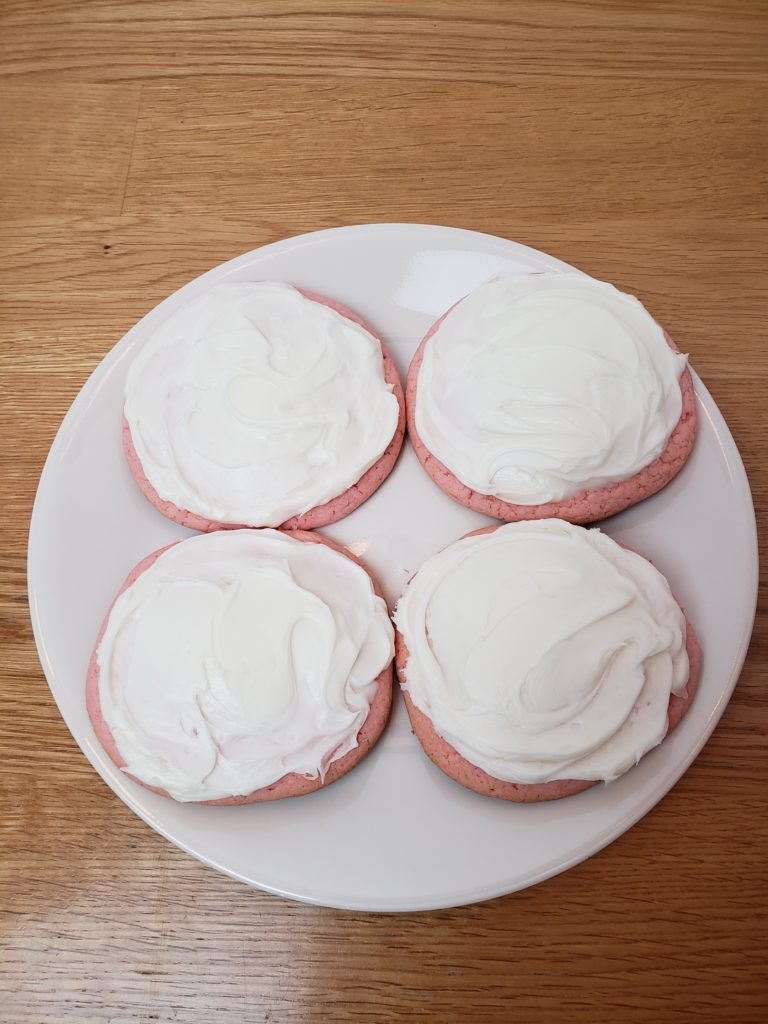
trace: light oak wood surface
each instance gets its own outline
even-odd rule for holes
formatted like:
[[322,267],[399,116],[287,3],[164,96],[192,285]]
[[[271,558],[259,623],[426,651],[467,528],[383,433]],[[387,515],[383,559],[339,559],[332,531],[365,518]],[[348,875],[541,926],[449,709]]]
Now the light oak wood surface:
[[760,2],[404,2],[266,2],[3,0],[0,7],[0,463],[4,489],[0,605],[0,1019],[19,1024],[389,1021],[652,1022],[747,1022],[768,1020],[768,755],[768,632],[763,588],[752,648],[734,696],[706,749],[672,792],[629,833],[581,866],[532,889],[472,907],[428,914],[370,915],[307,907],[247,889],[184,856],[137,819],[95,775],[61,721],[37,660],[26,603],[25,559],[29,515],[39,474],[60,420],[90,372],[133,322],[178,286],[222,260],[284,236],[331,226],[374,221],[436,222],[487,231],[541,248],[640,295],[691,358],[731,426],[751,479],[763,545],[768,494],[766,284],[768,5]]

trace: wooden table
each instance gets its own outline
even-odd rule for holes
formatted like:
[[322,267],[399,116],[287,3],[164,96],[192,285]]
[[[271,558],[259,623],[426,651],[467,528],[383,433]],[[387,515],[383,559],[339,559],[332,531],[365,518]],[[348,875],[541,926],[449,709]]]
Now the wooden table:
[[487,231],[540,247],[639,295],[679,341],[719,403],[741,448],[760,510],[768,497],[765,409],[768,363],[765,323],[767,5],[704,0],[695,3],[409,2],[71,2],[6,0],[1,4],[2,112],[0,123],[0,294],[3,310],[0,427],[3,484],[1,761],[2,803],[0,1018],[16,1024],[159,1022],[471,1021],[572,1022],[758,1021],[766,1019],[767,631],[764,591],[752,650],[733,699],[706,750],[662,804],[620,840],[581,866],[536,888],[470,908],[390,917],[311,908],[249,890],[184,856],[139,821],[96,777],[59,717],[38,664],[26,606],[25,553],[29,512],[46,452],[64,413],[91,370],[136,319],[178,286],[222,260],[281,237],[323,227],[373,221],[431,221]]

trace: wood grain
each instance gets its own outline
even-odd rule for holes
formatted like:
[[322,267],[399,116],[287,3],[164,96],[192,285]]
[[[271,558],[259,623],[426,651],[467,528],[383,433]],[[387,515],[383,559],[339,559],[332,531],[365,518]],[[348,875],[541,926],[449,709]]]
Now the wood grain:
[[653,812],[602,854],[534,889],[462,910],[388,917],[306,907],[246,889],[196,863],[155,835],[112,795],[85,762],[58,714],[41,674],[29,626],[25,578],[26,532],[37,479],[61,418],[87,376],[130,325],[165,295],[210,266],[257,245],[316,228],[366,221],[433,221],[501,234],[544,249],[639,294],[689,353],[733,429],[749,474],[766,544],[768,341],[765,328],[768,9],[764,3],[468,2],[93,2],[6,0],[0,7],[0,318],[0,467],[5,493],[0,560],[0,787],[0,1017],[21,1024],[122,1024],[126,1022],[504,1021],[539,1023],[763,1021],[768,1013],[767,815],[768,639],[764,577],[752,647],[737,690],[715,734],[689,772]]
[[762,3],[705,2],[685,3],[582,0],[566,3],[532,0],[522,4],[500,0],[389,0],[380,3],[367,0],[226,0],[189,0],[75,3],[64,0],[5,0],[1,55],[9,75],[48,80],[102,81],[164,79],[194,75],[304,76],[319,74],[337,77],[499,82],[536,76],[577,75],[590,78],[744,79],[761,82],[767,66],[764,36],[768,12]]

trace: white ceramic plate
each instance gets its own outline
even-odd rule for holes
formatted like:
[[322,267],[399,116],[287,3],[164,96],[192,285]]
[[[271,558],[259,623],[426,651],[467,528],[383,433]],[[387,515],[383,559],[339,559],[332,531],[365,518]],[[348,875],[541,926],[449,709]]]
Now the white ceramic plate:
[[[222,808],[177,804],[141,788],[118,772],[96,741],[85,709],[84,684],[88,659],[103,614],[128,571],[146,554],[190,532],[161,517],[141,496],[124,461],[119,440],[122,393],[127,366],[152,327],[181,304],[221,280],[279,279],[339,299],[380,329],[404,377],[412,353],[429,324],[452,303],[498,270],[573,269],[551,257],[505,239],[446,227],[389,224],[348,227],[296,237],[245,254],[205,274],[166,300],[126,334],[94,372],[66,415],[46,462],[34,507],[29,544],[29,592],[35,637],[47,679],[64,719],[89,760],[116,794],[154,829],[207,864],[267,891],[328,906],[385,911],[443,908],[493,897],[536,883],[581,861],[623,833],[664,796],[699,752],[722,713],[743,664],[752,627],[757,589],[756,524],[746,475],[730,432],[705,387],[695,379],[701,430],[692,458],[676,479],[659,494],[604,524],[605,531],[651,558],[666,575],[703,641],[704,669],[699,692],[681,727],[618,782],[560,802],[520,806],[481,797],[451,782],[427,760],[410,731],[402,702],[398,699],[390,725],[372,754],[345,779],[309,797],[268,804]],[[362,556],[381,581],[390,605],[424,559],[466,532],[492,522],[453,503],[427,478],[408,444],[393,474],[364,506],[326,531]]]

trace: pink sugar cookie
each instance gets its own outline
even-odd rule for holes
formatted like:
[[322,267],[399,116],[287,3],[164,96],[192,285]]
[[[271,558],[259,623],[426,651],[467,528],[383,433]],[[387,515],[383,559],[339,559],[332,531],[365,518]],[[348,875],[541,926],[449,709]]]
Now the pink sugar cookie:
[[[402,446],[405,433],[405,400],[398,371],[384,343],[374,330],[360,317],[338,302],[302,289],[296,289],[308,299],[327,306],[362,327],[378,340],[382,351],[384,379],[391,386],[399,406],[399,417],[395,432],[385,451],[354,485],[336,497],[301,514],[293,516],[280,525],[280,529],[307,530],[328,525],[341,519],[356,509],[378,489],[393,469]],[[243,529],[244,525],[215,521],[179,507],[161,498],[147,477],[133,443],[129,424],[123,415],[122,422],[122,440],[124,452],[131,472],[144,496],[165,516],[186,527],[206,532],[222,529]]]
[[[377,687],[368,715],[357,735],[357,746],[330,765],[324,780],[307,778],[295,773],[288,774],[270,785],[247,794],[199,802],[210,805],[237,805],[268,801],[304,795],[325,787],[344,776],[362,760],[381,736],[390,714],[393,688],[393,668],[391,664],[376,678]],[[97,658],[98,649],[107,626],[112,607],[119,596],[172,545],[168,545],[147,556],[134,567],[118,591],[102,623],[89,664],[86,683],[86,707],[97,738],[108,755],[118,768],[124,768],[126,763],[102,714],[99,693],[99,668]],[[339,544],[320,534],[297,530],[288,532],[290,536],[305,542],[322,544],[343,555],[362,567],[370,577],[376,595],[383,597],[379,584],[362,562]],[[149,785],[129,774],[135,781],[154,792],[173,799],[165,790]]]
[[[577,794],[597,784],[595,781],[570,779],[558,780],[537,784],[515,783],[495,778],[467,760],[449,743],[436,732],[429,717],[416,707],[404,685],[409,652],[401,633],[396,629],[395,644],[396,650],[395,665],[413,730],[426,754],[435,765],[456,782],[482,795],[520,803],[532,803],[559,799]],[[702,657],[700,643],[694,630],[686,617],[686,649],[689,660],[689,678],[684,696],[670,695],[668,710],[668,735],[680,722],[690,707],[700,680]],[[472,536],[494,532],[498,527],[492,526],[466,534]]]
[[[565,499],[537,505],[524,505],[507,502],[499,498],[477,492],[464,484],[428,449],[418,434],[415,417],[419,373],[426,345],[450,311],[450,308],[432,326],[422,340],[409,366],[406,385],[406,404],[408,433],[419,460],[428,474],[443,491],[460,504],[480,513],[509,522],[527,519],[558,518],[577,524],[594,522],[616,514],[659,491],[681,470],[691,452],[696,437],[697,423],[692,377],[687,366],[681,376],[682,412],[665,449],[654,461],[626,480],[583,491]],[[676,352],[680,351],[668,334],[664,332],[668,345]]]

